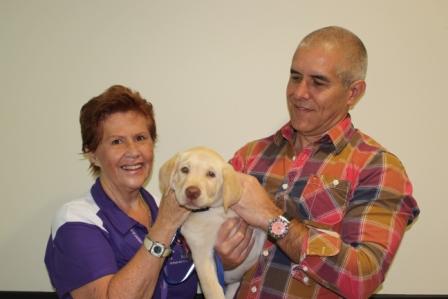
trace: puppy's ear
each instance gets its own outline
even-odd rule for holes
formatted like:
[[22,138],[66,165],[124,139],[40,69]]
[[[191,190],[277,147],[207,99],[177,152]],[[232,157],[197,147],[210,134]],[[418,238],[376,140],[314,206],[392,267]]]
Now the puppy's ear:
[[159,171],[159,188],[162,194],[164,194],[168,191],[171,186],[172,177],[177,163],[177,161],[179,154],[177,154],[165,162],[162,166]]
[[233,168],[230,164],[226,164],[223,168],[223,203],[225,211],[234,204],[238,202],[241,196],[242,188],[240,183],[237,177],[237,174]]

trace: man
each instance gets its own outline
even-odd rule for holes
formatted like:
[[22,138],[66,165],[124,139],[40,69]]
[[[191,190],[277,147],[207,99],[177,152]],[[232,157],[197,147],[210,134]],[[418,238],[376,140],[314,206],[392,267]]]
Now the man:
[[[241,199],[233,208],[248,224],[266,230],[269,237],[258,263],[243,279],[237,298],[366,298],[373,293],[382,282],[397,250],[406,228],[418,216],[419,210],[412,194],[412,186],[399,159],[368,136],[353,127],[349,111],[363,95],[366,87],[367,53],[362,41],[350,31],[339,27],[326,27],[311,33],[301,41],[293,57],[288,85],[286,91],[290,121],[273,135],[247,144],[236,153],[231,162],[236,170],[250,175],[240,175],[244,190]],[[216,248],[222,257],[225,267],[230,268],[238,264],[247,254],[247,245],[251,231],[235,219],[222,226]],[[240,227],[233,233],[234,226]]]

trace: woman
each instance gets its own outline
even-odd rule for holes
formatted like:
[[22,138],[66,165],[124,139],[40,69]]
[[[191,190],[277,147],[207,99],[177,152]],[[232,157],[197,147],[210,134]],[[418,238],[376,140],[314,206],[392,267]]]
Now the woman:
[[109,88],[103,93],[87,102],[81,109],[80,118],[82,141],[82,151],[89,160],[91,170],[97,178],[89,193],[85,197],[65,204],[58,212],[53,222],[51,235],[48,242],[45,257],[45,261],[52,284],[61,298],[195,298],[197,286],[197,278],[195,274],[191,275],[192,264],[188,254],[176,232],[188,215],[188,211],[178,205],[172,192],[165,194],[158,209],[153,197],[142,187],[151,173],[153,162],[153,149],[156,138],[156,126],[151,104],[142,98],[139,94],[125,87],[116,85]]

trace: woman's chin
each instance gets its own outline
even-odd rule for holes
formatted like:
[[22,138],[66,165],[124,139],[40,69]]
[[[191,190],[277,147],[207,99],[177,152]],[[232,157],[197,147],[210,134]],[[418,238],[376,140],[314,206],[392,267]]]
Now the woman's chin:
[[149,176],[150,175],[128,175],[124,180],[124,185],[128,187],[130,189],[138,189],[142,187],[145,183]]

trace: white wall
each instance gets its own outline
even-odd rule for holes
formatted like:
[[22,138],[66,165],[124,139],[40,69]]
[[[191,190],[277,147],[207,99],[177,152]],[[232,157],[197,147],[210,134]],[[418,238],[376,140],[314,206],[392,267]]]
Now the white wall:
[[[216,148],[227,158],[247,141],[270,134],[288,119],[285,103],[285,92],[291,57],[299,40],[312,30],[334,24],[349,28],[363,39],[369,51],[368,91],[365,97],[352,113],[355,124],[401,157],[415,186],[415,194],[422,211],[421,217],[407,234],[380,293],[448,294],[445,270],[448,265],[446,257],[448,220],[444,186],[448,165],[443,152],[448,146],[445,130],[448,44],[448,1],[427,0],[327,1],[118,1],[0,0],[0,188],[1,192],[0,243],[0,290],[22,290],[49,291],[50,287],[43,262],[43,257],[52,216],[61,204],[85,192],[92,183],[87,171],[88,164],[80,155],[79,110],[82,104],[111,85],[121,83],[138,90],[155,105],[160,139],[156,149],[155,170],[176,151],[200,144]],[[147,187],[158,195],[157,183],[154,178]]]

